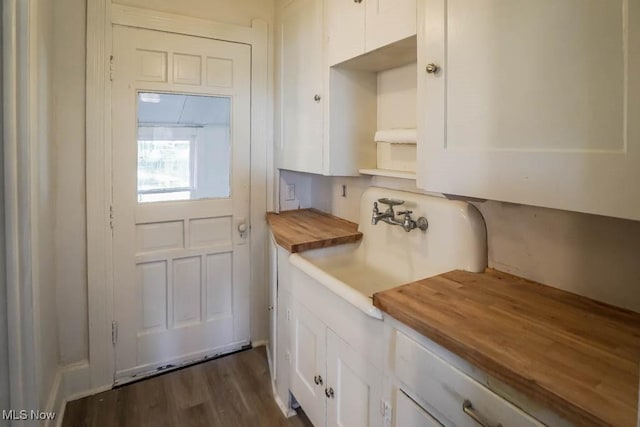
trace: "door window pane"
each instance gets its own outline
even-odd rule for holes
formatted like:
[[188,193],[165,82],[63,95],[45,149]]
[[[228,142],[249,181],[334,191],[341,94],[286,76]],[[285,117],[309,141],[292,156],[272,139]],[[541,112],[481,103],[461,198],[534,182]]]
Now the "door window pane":
[[231,100],[225,97],[173,94],[147,93],[138,93],[138,166],[137,173],[138,203],[213,198],[228,198],[230,194],[230,171],[231,149],[230,114]]

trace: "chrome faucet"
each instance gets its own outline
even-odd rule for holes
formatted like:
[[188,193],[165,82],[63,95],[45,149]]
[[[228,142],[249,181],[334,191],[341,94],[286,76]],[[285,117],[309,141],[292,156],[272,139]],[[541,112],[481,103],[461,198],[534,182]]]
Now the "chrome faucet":
[[[374,205],[372,215],[372,225],[377,225],[378,221],[382,221],[388,224],[400,226],[407,232],[409,232],[414,229],[418,228],[423,231],[426,231],[428,227],[428,222],[425,217],[421,217],[416,221],[411,218],[412,211],[407,210],[407,211],[398,212],[397,215],[404,215],[402,222],[395,218],[396,214],[393,209],[394,206],[398,206],[404,204],[404,201],[395,199],[382,198],[375,202]],[[388,206],[387,210],[381,214],[378,207],[378,201],[379,202]]]

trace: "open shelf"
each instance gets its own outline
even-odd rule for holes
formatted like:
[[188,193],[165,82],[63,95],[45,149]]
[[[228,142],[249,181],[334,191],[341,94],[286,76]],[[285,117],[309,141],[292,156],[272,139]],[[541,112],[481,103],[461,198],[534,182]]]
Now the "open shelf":
[[416,180],[416,174],[412,172],[407,172],[390,170],[380,169],[360,169],[359,172],[361,174],[367,175],[388,177],[404,179],[411,180]]

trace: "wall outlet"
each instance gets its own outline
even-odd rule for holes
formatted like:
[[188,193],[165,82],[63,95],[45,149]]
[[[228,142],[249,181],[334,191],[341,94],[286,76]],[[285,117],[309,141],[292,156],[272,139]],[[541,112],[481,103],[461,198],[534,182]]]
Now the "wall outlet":
[[286,190],[285,201],[290,201],[295,200],[296,196],[295,195],[295,184],[287,184],[286,186]]

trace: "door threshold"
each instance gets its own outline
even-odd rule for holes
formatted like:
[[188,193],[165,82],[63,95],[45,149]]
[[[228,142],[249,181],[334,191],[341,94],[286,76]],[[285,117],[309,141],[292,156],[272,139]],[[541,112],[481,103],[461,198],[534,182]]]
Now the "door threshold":
[[228,353],[223,353],[210,356],[197,360],[189,361],[178,364],[171,364],[159,367],[153,370],[141,373],[128,377],[117,379],[114,383],[112,389],[116,389],[143,381],[155,377],[161,376],[168,373],[174,372],[200,364],[250,350],[254,347],[250,343]]

